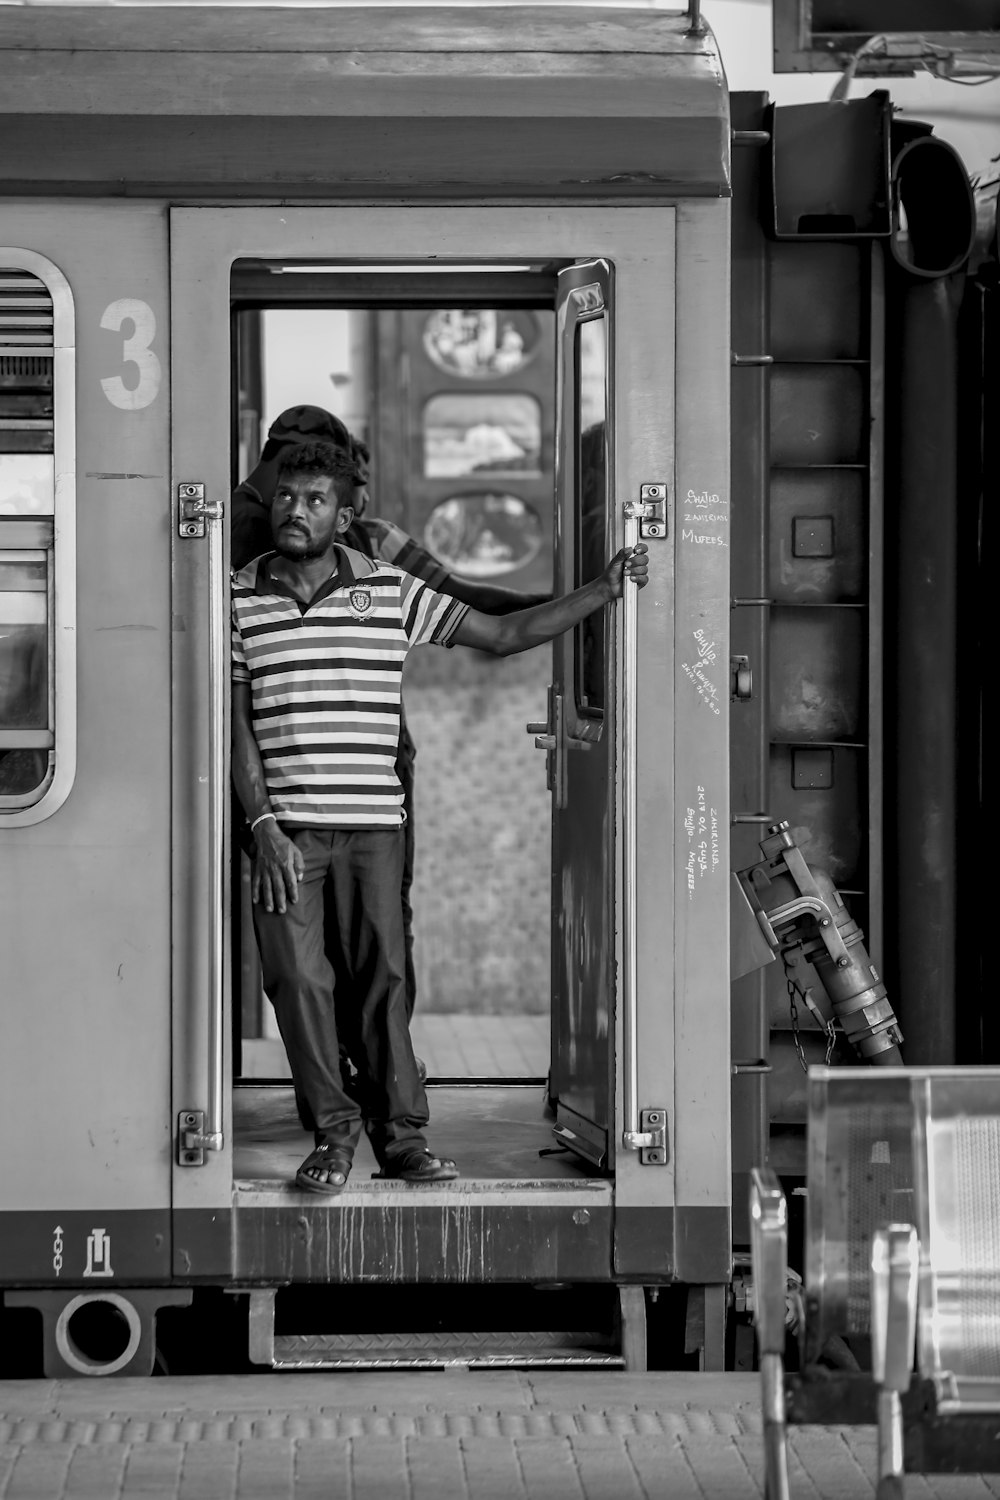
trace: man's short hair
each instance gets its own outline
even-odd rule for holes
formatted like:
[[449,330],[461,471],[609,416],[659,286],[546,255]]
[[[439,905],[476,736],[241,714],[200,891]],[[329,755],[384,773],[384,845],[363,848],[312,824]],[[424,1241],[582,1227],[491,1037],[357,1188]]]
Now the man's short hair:
[[352,504],[354,488],[363,483],[355,462],[350,453],[326,441],[318,440],[295,445],[289,448],[282,454],[277,477],[294,473],[325,475],[331,479],[339,502],[343,505]]

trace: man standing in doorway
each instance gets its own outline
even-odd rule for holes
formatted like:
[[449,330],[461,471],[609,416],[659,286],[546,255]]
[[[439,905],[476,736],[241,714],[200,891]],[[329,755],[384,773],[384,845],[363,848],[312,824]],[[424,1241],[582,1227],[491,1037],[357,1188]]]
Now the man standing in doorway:
[[[644,546],[618,554],[598,578],[569,596],[503,616],[484,615],[392,566],[370,560],[340,542],[353,520],[352,503],[359,476],[349,453],[316,441],[284,455],[270,513],[275,551],[253,561],[238,576],[233,591],[233,776],[258,847],[253,876],[255,919],[267,994],[273,1002],[298,1093],[307,1101],[315,1123],[315,1148],[296,1173],[298,1186],[328,1195],[344,1190],[363,1123],[385,1178],[433,1183],[458,1176],[454,1161],[432,1155],[426,1143],[427,1099],[413,1060],[406,1009],[404,936],[399,895],[403,855],[402,790],[395,772],[402,666],[409,648],[421,643],[462,644],[503,656],[546,643],[621,595],[629,578],[641,588],[649,569]],[[358,1099],[344,1092],[333,995],[342,984],[349,992],[346,1045],[360,1072]]]
[[[359,473],[354,494],[354,520],[342,539],[345,545],[424,580],[436,592],[453,597],[486,614],[505,614],[548,600],[550,593],[527,595],[488,581],[470,579],[451,573],[420,544],[394,524],[378,516],[367,516],[370,453],[333,413],[310,404],[287,408],[271,423],[259,463],[233,493],[231,511],[231,547],[233,567],[240,569],[272,548],[271,507],[278,473],[288,450],[304,442],[323,441],[350,454]],[[401,888],[406,946],[407,1010],[412,1020],[416,994],[416,975],[413,957],[413,913],[409,898],[414,874],[414,789],[416,749],[402,713],[396,771],[404,792],[404,864]],[[309,1130],[313,1127],[303,1100],[298,1100],[300,1117]],[[418,1058],[418,1068],[426,1078],[426,1070]]]

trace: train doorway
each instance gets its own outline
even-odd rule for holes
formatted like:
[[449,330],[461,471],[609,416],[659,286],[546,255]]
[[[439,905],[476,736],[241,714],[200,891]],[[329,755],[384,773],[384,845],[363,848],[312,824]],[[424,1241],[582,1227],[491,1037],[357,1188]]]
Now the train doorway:
[[[361,522],[347,539],[490,614],[527,606],[552,594],[555,415],[554,276],[495,272],[482,292],[469,272],[457,288],[448,272],[379,274],[236,262],[233,272],[234,380],[234,483],[253,473],[258,487],[268,488],[272,472],[258,461],[270,428],[285,433],[279,415],[294,411],[307,427],[331,412],[356,435],[368,479]],[[413,1042],[432,1079],[545,1081],[550,1063],[550,798],[542,759],[524,732],[525,723],[544,719],[552,674],[550,649],[503,660],[459,646],[446,653],[424,646],[409,655],[404,675],[407,747],[415,766],[413,804],[408,810],[413,869],[403,896],[412,911]],[[238,1073],[247,1078],[284,1076],[287,1066],[270,1006],[263,997],[248,900],[249,862],[244,856],[232,887],[241,890],[233,971],[240,981]],[[234,565],[271,544],[263,518],[247,538],[234,509],[231,519]],[[250,490],[237,490],[233,506],[256,505]],[[360,303],[365,279],[377,300]]]
[[[600,569],[622,540],[621,492],[632,494],[653,473],[669,473],[672,453],[672,210],[636,211],[634,224],[619,223],[620,255],[590,260],[579,250],[601,249],[601,215],[580,211],[519,216],[516,232],[505,211],[191,210],[173,212],[174,477],[224,497],[251,467],[268,423],[288,404],[325,405],[359,429],[372,454],[372,514],[395,505],[387,519],[459,575],[499,578],[526,593],[566,592]],[[486,879],[465,874],[473,909],[495,900],[487,877],[509,864],[515,898],[533,881],[539,892],[527,903],[551,939],[549,975],[524,982],[545,944],[523,936],[515,902],[493,922],[488,961],[510,963],[547,1033],[526,1062],[451,1070],[430,1059],[433,1147],[460,1160],[465,1177],[517,1180],[531,1193],[614,1172],[620,936],[620,634],[611,615],[603,629],[582,628],[536,655],[520,701],[508,681],[496,689],[504,746],[528,749],[523,771],[509,772],[491,744],[492,795],[512,807]],[[179,1090],[192,1097],[191,1075],[219,1066],[223,1150],[236,1180],[256,1193],[284,1195],[306,1144],[287,1081],[266,1060],[267,1030],[239,926],[247,922],[242,871],[213,923],[210,881],[203,914],[196,900],[216,820],[187,818],[176,829],[175,865],[186,873],[185,990],[177,1005]],[[229,806],[213,757],[212,694],[229,689],[219,626],[226,560],[180,532],[175,547],[175,605],[189,626],[177,643],[175,725],[179,767],[202,750],[208,785]],[[421,680],[418,669],[406,699],[425,761],[452,761],[442,802],[476,801],[454,770],[466,760],[461,713],[454,711],[455,681]],[[633,341],[625,362],[637,386],[657,402],[615,406],[615,274],[631,258],[624,280]],[[632,1057],[649,1098],[671,1094],[669,1015],[649,1020],[650,1058]],[[461,870],[482,819],[474,805],[467,833],[446,830],[443,858]],[[326,364],[323,395],[298,385],[312,347]],[[339,314],[347,364],[332,359],[321,317]],[[407,262],[371,262],[371,243],[413,246]],[[374,219],[405,221],[410,238],[371,233]],[[229,989],[237,1002],[241,1036],[229,1047]],[[419,817],[416,836],[432,850],[435,817]],[[266,363],[284,335],[291,353],[285,369]],[[432,1017],[434,986],[426,981],[417,1009]],[[197,394],[183,376],[188,358],[200,364]],[[221,982],[210,956],[222,931]],[[417,953],[424,939],[419,899],[415,899]],[[493,370],[462,375],[478,358]],[[266,1061],[246,1067],[254,1050]]]

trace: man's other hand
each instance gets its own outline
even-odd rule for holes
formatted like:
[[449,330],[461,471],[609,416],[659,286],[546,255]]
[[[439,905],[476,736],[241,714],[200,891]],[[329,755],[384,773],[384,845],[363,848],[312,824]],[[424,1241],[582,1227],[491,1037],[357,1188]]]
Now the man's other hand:
[[622,597],[626,578],[631,579],[639,589],[645,586],[648,580],[648,564],[647,545],[641,541],[631,549],[622,549],[612,560],[604,572],[613,598]]
[[252,903],[262,902],[266,912],[285,913],[287,899],[294,903],[298,900],[298,885],[304,875],[304,863],[302,855],[295,843],[270,818],[254,830],[257,851],[252,870]]

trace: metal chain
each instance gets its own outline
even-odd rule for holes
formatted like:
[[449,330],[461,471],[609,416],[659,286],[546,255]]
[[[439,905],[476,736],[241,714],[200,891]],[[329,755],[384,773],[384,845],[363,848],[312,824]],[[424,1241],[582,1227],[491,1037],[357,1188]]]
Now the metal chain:
[[828,1022],[824,1019],[812,996],[811,988],[803,989],[799,983],[787,953],[783,953],[783,958],[790,1009],[794,1045],[802,1071],[808,1073],[808,1067],[801,1038],[801,1031],[798,1012],[797,999],[801,999],[809,1011],[817,1021],[826,1038],[825,1065],[830,1066],[836,1045],[836,1025],[832,1017]]

